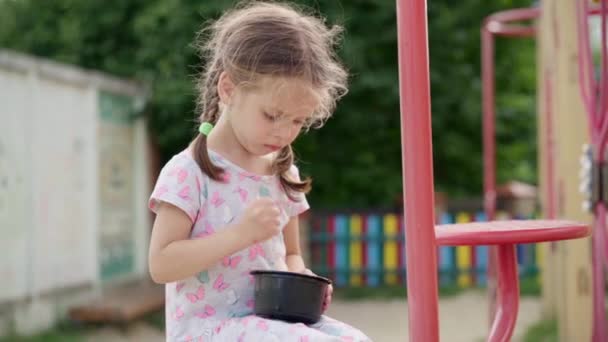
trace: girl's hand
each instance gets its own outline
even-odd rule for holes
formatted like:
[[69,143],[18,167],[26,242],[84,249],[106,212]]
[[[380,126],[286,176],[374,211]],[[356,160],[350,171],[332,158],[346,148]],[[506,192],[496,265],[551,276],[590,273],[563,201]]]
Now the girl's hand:
[[268,198],[261,198],[252,202],[246,209],[240,223],[241,229],[244,235],[252,244],[258,242],[264,241],[276,235],[281,231],[280,220],[281,211],[273,200]]
[[[329,306],[332,300],[333,288],[332,284],[329,284],[325,295],[325,299],[323,305],[322,311],[325,312]],[[306,268],[301,273],[317,276],[310,269]]]

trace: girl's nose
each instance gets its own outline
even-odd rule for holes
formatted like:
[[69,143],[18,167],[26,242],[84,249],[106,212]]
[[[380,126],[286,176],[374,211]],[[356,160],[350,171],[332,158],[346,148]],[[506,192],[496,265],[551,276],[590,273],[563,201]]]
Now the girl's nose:
[[275,123],[274,130],[274,135],[278,137],[283,141],[284,141],[292,137],[295,132],[296,128],[289,119],[284,121]]

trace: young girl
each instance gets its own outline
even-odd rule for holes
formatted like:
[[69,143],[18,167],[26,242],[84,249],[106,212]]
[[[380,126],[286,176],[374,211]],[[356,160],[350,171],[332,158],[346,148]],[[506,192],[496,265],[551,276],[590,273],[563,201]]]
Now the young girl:
[[[332,48],[338,29],[328,30],[320,20],[300,13],[284,4],[253,3],[226,13],[211,28],[211,36],[201,48],[209,61],[199,83],[200,133],[186,149],[172,158],[163,168],[149,202],[150,209],[157,214],[152,233],[149,255],[151,277],[157,282],[166,284],[166,315],[167,337],[168,341],[370,341],[363,333],[345,324],[324,316],[317,324],[309,326],[261,318],[253,315],[253,280],[250,271],[260,269],[310,273],[301,257],[298,236],[298,215],[309,208],[304,195],[310,188],[310,180],[300,180],[290,145],[303,129],[323,123],[330,115],[338,98],[346,92],[346,72],[336,60]],[[331,291],[327,292],[324,308],[331,300]]]

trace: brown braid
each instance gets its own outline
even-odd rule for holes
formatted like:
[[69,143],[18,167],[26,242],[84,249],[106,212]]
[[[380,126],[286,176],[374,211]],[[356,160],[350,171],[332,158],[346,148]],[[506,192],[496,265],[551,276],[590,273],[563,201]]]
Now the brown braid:
[[295,179],[293,174],[290,174],[290,169],[293,164],[294,158],[292,149],[289,144],[281,149],[274,162],[272,168],[274,172],[280,176],[280,182],[283,188],[291,200],[296,201],[295,192],[309,193],[312,181],[308,178],[301,181],[297,179]]
[[[219,64],[219,60],[216,60],[207,71],[205,76],[199,83],[199,89],[203,90],[201,98],[198,103],[202,105],[202,114],[200,118],[200,123],[204,122],[208,122],[215,125],[220,117],[219,101],[219,97],[216,86],[218,82],[221,71]],[[207,147],[207,137],[200,133],[195,140],[194,145],[194,157],[201,170],[211,178],[217,181],[221,181],[221,176],[224,171],[221,167],[216,166],[210,159]]]

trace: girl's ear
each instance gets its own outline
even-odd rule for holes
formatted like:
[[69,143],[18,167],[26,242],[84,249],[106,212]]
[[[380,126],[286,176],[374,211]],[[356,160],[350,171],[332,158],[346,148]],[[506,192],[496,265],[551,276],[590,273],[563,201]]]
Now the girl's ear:
[[220,101],[220,103],[224,105],[228,105],[235,91],[236,86],[230,77],[226,72],[221,72],[218,82],[217,87],[218,94]]

